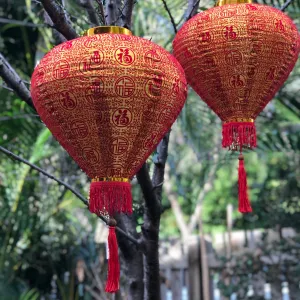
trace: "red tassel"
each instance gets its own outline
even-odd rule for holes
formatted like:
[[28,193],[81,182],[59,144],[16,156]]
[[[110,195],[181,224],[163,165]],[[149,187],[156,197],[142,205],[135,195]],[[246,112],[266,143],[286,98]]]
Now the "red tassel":
[[[114,219],[110,219],[109,222],[110,227],[109,225],[108,245],[109,249],[108,268],[108,275],[105,290],[108,293],[114,293],[119,290],[120,271],[120,267],[118,253],[118,247],[116,235],[115,230],[116,223]],[[112,221],[114,221],[114,226],[110,226],[112,225]]]
[[222,143],[223,148],[227,148],[228,147],[234,149],[238,148],[240,150],[243,146],[251,148],[253,148],[257,146],[256,135],[256,130],[254,122],[228,122],[230,123],[225,123],[223,124],[222,135],[223,136]]
[[112,217],[115,213],[132,213],[132,203],[131,186],[129,182],[109,181],[97,181],[91,183],[90,190],[90,195],[89,208],[92,213],[106,213]]
[[252,212],[252,210],[250,202],[248,196],[247,177],[247,176],[244,165],[244,158],[242,154],[243,153],[240,153],[239,158],[238,178],[239,192],[238,190],[239,196],[239,211],[242,213],[247,213]]

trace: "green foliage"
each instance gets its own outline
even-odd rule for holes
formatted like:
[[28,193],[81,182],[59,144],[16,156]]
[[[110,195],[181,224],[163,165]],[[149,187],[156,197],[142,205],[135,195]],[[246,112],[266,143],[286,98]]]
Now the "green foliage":
[[22,293],[19,299],[20,300],[38,300],[40,296],[38,291],[36,289],[32,289],[27,291],[26,291]]

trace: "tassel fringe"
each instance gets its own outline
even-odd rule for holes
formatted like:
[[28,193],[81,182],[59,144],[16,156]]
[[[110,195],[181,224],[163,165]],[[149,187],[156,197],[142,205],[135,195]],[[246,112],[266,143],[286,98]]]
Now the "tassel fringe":
[[109,226],[108,245],[109,250],[108,267],[108,275],[105,290],[105,292],[110,293],[114,293],[119,290],[120,271],[120,267],[118,255],[118,247],[116,235],[115,230],[115,226]]
[[90,188],[90,197],[89,208],[92,213],[97,213],[107,214],[112,217],[116,213],[132,213],[132,203],[131,186],[129,182],[107,181],[100,181],[98,182],[92,182]]
[[247,176],[245,169],[244,162],[244,158],[242,154],[240,154],[239,157],[238,179],[238,184],[239,188],[238,192],[239,196],[239,211],[242,213],[248,213],[252,212],[252,208],[249,199],[248,195]]
[[240,152],[243,147],[253,148],[257,146],[256,134],[256,130],[254,122],[232,122],[223,124],[222,137],[223,135],[222,146],[225,148],[229,147],[230,149],[235,150],[240,150]]

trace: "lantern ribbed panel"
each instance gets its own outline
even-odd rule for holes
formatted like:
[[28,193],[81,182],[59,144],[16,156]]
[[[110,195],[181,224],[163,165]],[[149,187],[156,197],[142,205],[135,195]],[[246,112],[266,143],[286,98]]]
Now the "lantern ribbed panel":
[[299,34],[291,19],[279,10],[264,5],[252,4],[231,4],[213,8],[199,14],[184,24],[182,28],[178,33],[173,43],[175,56],[184,68],[188,82],[213,111],[225,122],[244,122],[238,119],[255,119],[272,98],[288,76],[295,64],[299,53]]
[[56,138],[85,172],[92,178],[111,177],[129,178],[135,174],[176,119],[184,104],[186,97],[186,82],[183,70],[175,58],[162,48],[145,39],[121,34],[101,34],[92,36],[79,38],[62,44],[56,47],[43,58],[35,70],[32,79],[31,91],[34,104],[41,118]]

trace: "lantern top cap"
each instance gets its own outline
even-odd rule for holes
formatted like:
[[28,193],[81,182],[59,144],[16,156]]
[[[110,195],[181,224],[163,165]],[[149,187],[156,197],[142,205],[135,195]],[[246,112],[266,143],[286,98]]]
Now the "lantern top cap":
[[252,0],[217,0],[215,6],[220,6],[230,4],[237,4],[252,3]]
[[106,33],[113,34],[119,34],[132,35],[132,32],[128,29],[123,27],[115,26],[97,26],[99,27],[94,27],[87,30],[84,34],[84,36],[91,36],[97,34],[102,34]]

